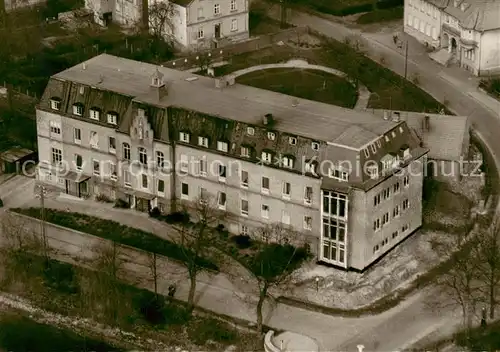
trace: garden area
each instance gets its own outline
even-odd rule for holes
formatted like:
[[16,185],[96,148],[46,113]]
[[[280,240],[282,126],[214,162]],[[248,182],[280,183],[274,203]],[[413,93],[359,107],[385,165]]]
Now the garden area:
[[356,24],[368,24],[386,22],[399,20],[404,17],[404,7],[402,6],[386,9],[378,9],[374,11],[368,12],[359,16],[356,20]]
[[287,68],[275,68],[248,73],[235,79],[239,83],[276,92],[298,97],[348,108],[352,108],[355,106],[358,94],[355,86],[343,78],[323,71],[315,70]]
[[385,9],[403,5],[403,0],[343,0],[332,1],[328,0],[292,0],[289,2],[293,5],[323,13],[336,16],[346,16],[366,12],[375,11],[378,9]]
[[239,70],[256,65],[278,63],[285,62],[292,59],[303,59],[309,63],[333,68],[345,73],[351,80],[364,84],[372,94],[368,104],[368,109],[384,109],[428,112],[437,114],[441,109],[445,109],[444,105],[436,100],[413,83],[400,76],[367,57],[363,55],[362,50],[357,50],[347,43],[341,43],[334,40],[320,38],[322,48],[318,50],[306,50],[300,49],[288,43],[284,45],[276,45],[260,50],[232,56],[228,58],[230,64],[214,68],[216,76],[226,75]]
[[500,99],[500,78],[491,78],[489,79],[482,79],[479,84],[479,88],[483,89],[489,94],[497,99]]

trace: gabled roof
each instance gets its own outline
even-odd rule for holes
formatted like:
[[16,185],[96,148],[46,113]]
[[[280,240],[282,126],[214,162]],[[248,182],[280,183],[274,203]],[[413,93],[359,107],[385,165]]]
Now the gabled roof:
[[172,2],[173,3],[183,7],[186,7],[191,4],[194,0],[171,0]]
[[[135,100],[161,107],[178,107],[196,111],[210,115],[251,124],[260,125],[264,115],[270,113],[277,120],[276,129],[280,131],[322,141],[340,144],[353,148],[359,148],[373,140],[374,136],[379,136],[395,127],[397,123],[380,119],[374,119],[372,113],[356,111],[313,101],[296,98],[286,95],[239,84],[228,86],[222,89],[215,88],[215,79],[196,75],[185,71],[180,71],[108,55],[102,54],[87,61],[84,67],[80,64],[55,75],[55,78],[84,84],[108,91],[135,98]],[[151,77],[158,70],[163,74],[169,93],[160,100],[150,91]]]
[[[402,120],[405,120],[408,126],[412,131],[423,143],[425,147],[429,149],[428,158],[436,160],[458,161],[463,155],[464,151],[468,146],[469,124],[469,120],[467,116],[457,116],[411,112],[400,112]],[[425,116],[429,116],[429,129],[425,131]],[[375,113],[382,118],[384,110],[375,110]]]
[[[466,29],[476,30],[481,32],[500,28],[500,1],[496,0],[458,0],[457,7],[454,0],[426,0],[441,9],[446,13],[454,17],[459,21],[461,26]],[[460,5],[465,4],[465,8],[463,11]]]

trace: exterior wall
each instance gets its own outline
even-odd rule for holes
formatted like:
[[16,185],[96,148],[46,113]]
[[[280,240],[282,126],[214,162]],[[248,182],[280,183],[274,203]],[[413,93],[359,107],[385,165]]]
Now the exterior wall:
[[132,26],[136,24],[141,20],[142,10],[142,0],[115,0],[115,4],[113,10],[113,21],[122,25],[127,26]]
[[102,16],[105,13],[113,13],[114,18],[115,0],[85,0],[85,8],[92,12],[94,15],[94,21],[101,25],[105,25],[104,20]]
[[[177,145],[175,152],[177,162],[176,168],[180,166],[181,155],[189,156],[189,170],[183,174],[179,168],[176,174],[176,197],[182,200],[181,191],[181,183],[187,183],[189,188],[189,198],[184,201],[193,201],[199,197],[201,187],[205,188],[216,203],[218,192],[226,192],[226,209],[229,214],[227,221],[227,226],[230,231],[238,234],[242,232],[242,226],[246,226],[251,234],[253,228],[268,223],[282,223],[282,214],[284,210],[290,215],[290,227],[304,234],[306,238],[311,244],[311,248],[314,252],[320,228],[319,210],[320,202],[320,180],[313,178],[269,167],[265,167],[257,164],[181,145]],[[313,200],[311,205],[304,205],[305,186],[313,187]],[[207,168],[207,177],[199,176],[198,167],[199,160],[206,158]],[[227,170],[226,182],[219,181],[218,174],[218,167],[220,163],[226,165]],[[289,200],[283,198],[282,192],[284,179],[291,184],[291,195]],[[263,194],[261,186],[263,176],[268,177],[270,182],[269,189],[269,194]],[[241,186],[241,170],[247,171],[249,177],[247,189]],[[241,214],[241,199],[248,199],[249,208],[247,216]],[[304,216],[312,217],[312,230],[304,230]],[[262,203],[269,206],[269,219],[263,218],[261,212]]]
[[440,47],[440,42],[439,38],[441,34],[442,13],[439,9],[431,4],[421,0],[412,0],[408,1],[405,1],[404,22],[404,31],[423,43],[427,43],[431,46],[436,47]]
[[[385,180],[364,194],[360,192],[354,192],[349,211],[356,218],[349,222],[352,227],[348,234],[350,247],[348,267],[358,270],[362,270],[384,255],[410,234],[420,227],[422,223],[422,193],[425,157],[411,163],[405,170],[410,170],[408,186],[404,187],[404,178],[407,171],[391,177]],[[390,196],[385,200],[382,194],[384,189],[390,189]],[[387,212],[389,216],[388,224],[382,225],[382,218]],[[378,218],[380,222],[380,229],[375,231],[373,224]],[[379,204],[374,207],[374,196],[381,195]],[[403,203],[408,198],[410,208],[403,210]],[[399,182],[400,192],[394,193],[394,185]],[[394,210],[395,206],[399,206],[399,215],[394,217]],[[403,231],[404,225],[409,227]],[[397,231],[397,235],[393,236]]]
[[495,73],[500,71],[500,29],[496,29],[498,30],[493,30],[484,32],[481,37],[480,42],[480,54],[479,62],[481,74],[491,73]]
[[[243,40],[249,38],[248,17],[248,0],[236,0],[236,10],[231,11],[230,6],[231,1],[205,0],[197,0],[190,4],[187,13],[187,31],[188,45],[192,47],[209,47],[215,38],[215,25],[220,24],[220,41],[222,42],[226,40],[235,41]],[[220,3],[220,15],[214,14],[214,6]],[[237,21],[237,30],[231,28],[233,19]],[[203,38],[198,38],[198,32],[203,30]]]
[[174,39],[177,43],[184,47],[188,46],[187,20],[187,8],[174,4],[174,8],[175,14],[174,18],[172,20],[173,33],[169,33]]

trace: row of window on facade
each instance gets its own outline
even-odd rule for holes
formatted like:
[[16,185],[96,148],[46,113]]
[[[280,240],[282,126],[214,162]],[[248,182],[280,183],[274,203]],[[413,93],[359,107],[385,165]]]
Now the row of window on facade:
[[[84,115],[84,105],[80,103],[75,103],[72,107],[72,114],[76,116],[80,116],[80,117]],[[113,111],[109,111],[106,116],[108,124],[117,125],[118,119],[118,113]],[[102,111],[98,108],[94,107],[89,110],[89,118],[93,120],[100,121],[100,116]],[[52,98],[50,101],[50,105],[52,110],[57,110],[57,111],[61,110],[62,102],[59,98]],[[56,121],[52,123],[57,124]],[[59,127],[60,129],[60,124]]]
[[435,19],[437,19],[439,10],[438,9],[427,2],[422,0],[409,0],[409,6],[413,6],[416,9],[423,13],[427,13],[427,15],[431,16]]
[[[182,182],[181,185],[181,199],[194,201],[198,198],[201,202],[207,200],[210,196],[207,190],[200,186],[198,194],[194,199],[190,198],[190,187],[188,183]],[[240,207],[239,211],[241,216],[249,216],[250,206],[248,199],[244,195],[240,195]],[[222,210],[226,210],[227,196],[225,192],[219,191],[216,198],[218,208]],[[261,206],[261,218],[268,220],[270,217],[270,205],[263,203]],[[291,225],[291,213],[285,210],[282,210],[281,222],[286,225]],[[312,230],[312,217],[306,214],[303,219],[303,228],[306,230]]]
[[412,27],[431,38],[432,36],[432,39],[437,40],[438,36],[436,28],[432,26],[424,21],[419,19],[419,18],[408,15],[407,18],[407,22],[408,26]]
[[[391,238],[387,237],[385,238],[378,244],[373,247],[373,251],[374,255],[376,253],[382,248],[388,244],[391,239],[396,239],[399,235],[400,233],[398,229],[391,234]],[[409,229],[409,224],[406,224],[401,227],[401,234],[405,234]]]
[[[380,138],[363,150],[366,158],[370,157],[370,152],[374,155],[376,154],[378,149],[382,148],[382,138]],[[391,135],[393,139],[397,137],[397,135],[395,131],[391,131],[391,133],[389,134],[384,135],[384,139],[386,143],[390,142]],[[400,126],[398,130],[401,135],[404,131],[405,130],[401,127]]]
[[[383,227],[389,224],[390,218],[390,213],[386,212],[381,218],[377,218],[373,223],[373,230],[376,232],[380,230]],[[402,203],[402,212],[400,205],[396,205],[392,212],[392,218],[398,218],[401,214],[403,212],[408,210],[410,206],[409,200],[405,199]]]
[[[400,192],[400,182],[398,181],[392,186],[392,190],[391,191],[391,187],[387,187],[377,194],[374,197],[373,205],[375,207],[381,203],[381,201],[389,199],[391,195],[391,193],[396,194]],[[410,186],[409,185],[410,179],[408,175],[403,177],[403,185],[405,188]]]
[[[203,26],[199,26],[197,32],[197,39],[201,40],[204,39],[205,39],[205,30]],[[234,32],[238,31],[238,20],[236,19],[232,19],[231,22],[230,32]],[[216,30],[213,30],[216,32],[216,36],[220,36],[220,31],[218,34]],[[217,24],[216,26],[219,26],[218,32],[220,29],[221,24]]]

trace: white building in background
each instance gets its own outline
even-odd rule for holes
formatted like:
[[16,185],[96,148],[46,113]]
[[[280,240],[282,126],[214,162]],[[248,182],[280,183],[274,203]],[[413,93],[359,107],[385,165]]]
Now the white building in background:
[[405,4],[404,31],[426,45],[441,50],[436,60],[443,63],[453,62],[477,75],[496,72],[500,69],[500,1],[496,0],[407,0]]
[[[172,17],[169,21],[170,25],[162,25],[165,37],[170,37],[180,46],[184,48],[219,47],[233,42],[247,39],[249,35],[249,17],[248,0],[173,0],[171,4],[173,8]],[[85,0],[85,7],[94,13],[95,22],[101,25],[106,25],[113,22],[126,26],[133,26],[141,22],[146,5],[149,18],[150,29],[158,21],[158,17],[164,19],[162,15],[152,11],[157,3],[161,3],[161,0]]]

